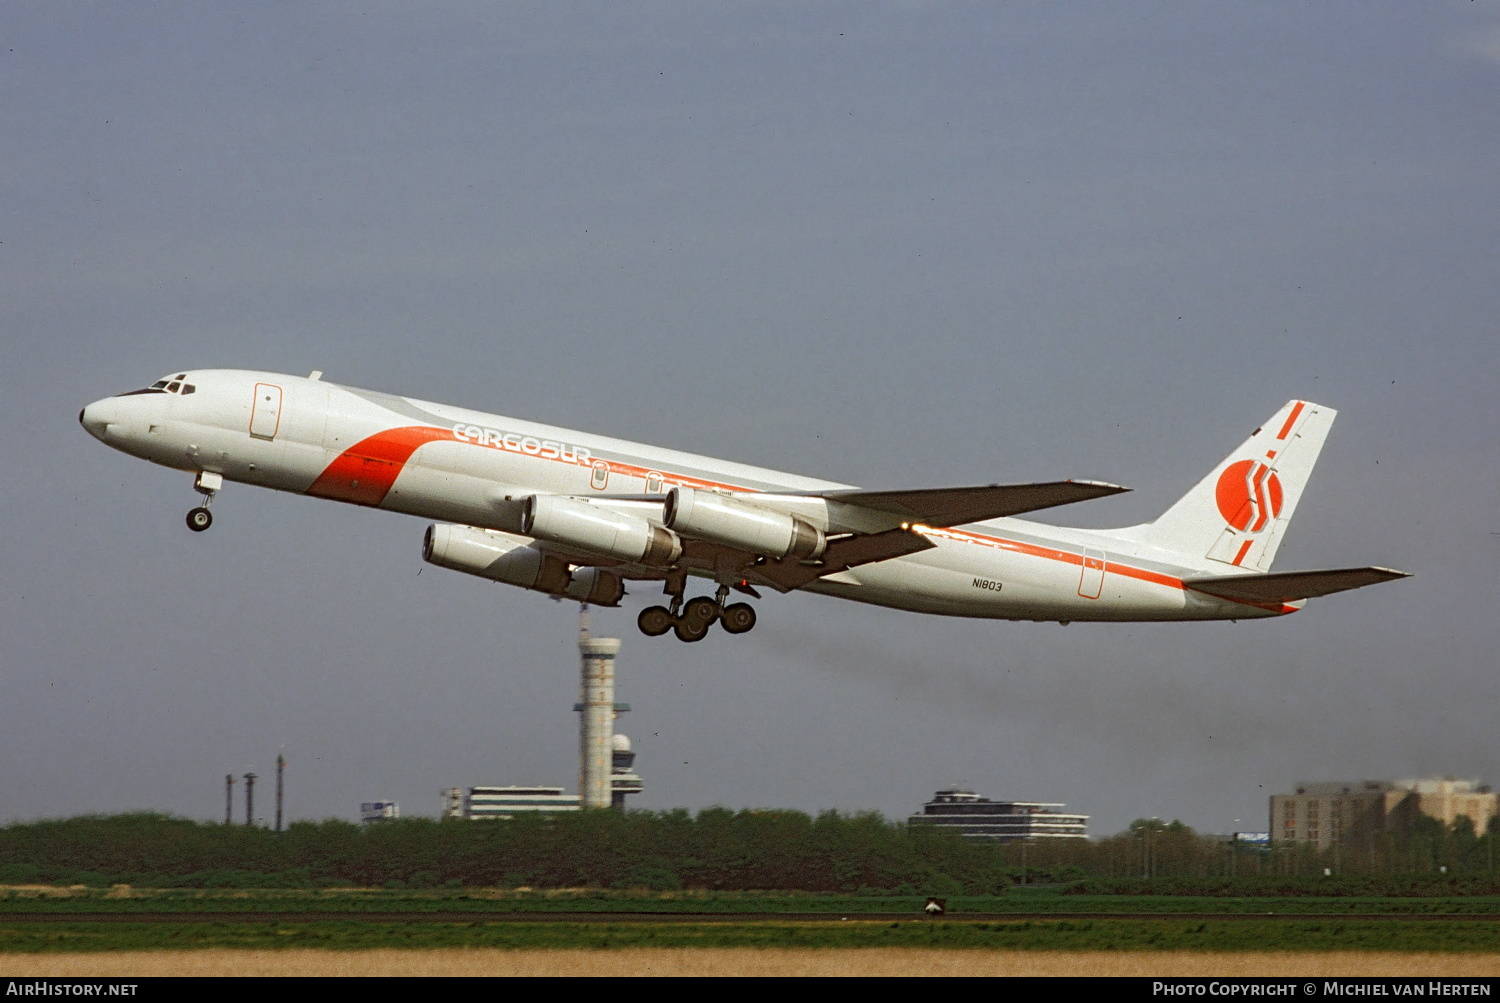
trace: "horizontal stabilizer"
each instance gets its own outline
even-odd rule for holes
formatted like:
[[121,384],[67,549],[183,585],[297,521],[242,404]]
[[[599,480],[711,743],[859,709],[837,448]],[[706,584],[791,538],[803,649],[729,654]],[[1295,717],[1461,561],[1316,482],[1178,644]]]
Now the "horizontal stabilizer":
[[1254,602],[1288,602],[1327,595],[1383,582],[1409,577],[1408,573],[1377,567],[1362,568],[1184,579],[1184,586],[1216,597]]
[[1117,494],[1131,489],[1102,482],[1070,480],[1050,483],[923,489],[900,491],[833,491],[820,494],[830,501],[857,506],[898,516],[906,521],[939,528],[967,524]]

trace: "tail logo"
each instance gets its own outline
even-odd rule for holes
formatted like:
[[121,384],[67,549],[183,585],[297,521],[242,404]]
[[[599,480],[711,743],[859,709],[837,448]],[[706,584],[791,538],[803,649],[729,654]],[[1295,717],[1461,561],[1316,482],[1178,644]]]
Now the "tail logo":
[[1216,488],[1216,502],[1221,515],[1229,526],[1241,532],[1259,533],[1276,518],[1282,508],[1283,488],[1276,474],[1265,462],[1246,459],[1229,465],[1219,477]]

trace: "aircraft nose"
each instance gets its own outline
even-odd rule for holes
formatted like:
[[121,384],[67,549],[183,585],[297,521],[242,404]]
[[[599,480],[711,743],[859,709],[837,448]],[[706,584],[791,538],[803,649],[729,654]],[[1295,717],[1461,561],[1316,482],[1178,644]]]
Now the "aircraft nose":
[[106,400],[92,402],[79,412],[79,421],[83,428],[96,438],[103,440],[109,423],[107,413],[110,403]]

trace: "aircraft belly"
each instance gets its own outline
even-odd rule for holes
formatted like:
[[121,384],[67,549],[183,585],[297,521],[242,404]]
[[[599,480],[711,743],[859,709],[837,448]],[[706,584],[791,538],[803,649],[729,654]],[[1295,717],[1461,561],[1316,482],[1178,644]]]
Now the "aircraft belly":
[[1258,609],[1228,609],[1221,603],[1203,603],[1178,587],[1105,570],[1096,598],[1080,594],[1082,557],[1070,561],[975,545],[960,540],[938,539],[934,550],[851,570],[834,583],[820,582],[808,589],[884,606],[955,616],[1023,620],[1139,621],[1268,615]]
[[323,450],[318,447],[278,437],[276,441],[249,440],[242,442],[228,454],[227,462],[232,463],[240,475],[232,479],[280,490],[302,493],[320,471],[323,458]]
[[281,490],[303,491],[320,469],[322,449],[279,437],[268,441],[218,427],[177,422],[164,422],[143,436],[141,455],[157,463],[187,471],[209,471],[222,474],[228,480]]
[[519,534],[523,499],[534,494],[585,495],[589,490],[590,469],[497,450],[480,450],[461,442],[438,441],[427,443],[402,469],[379,504],[382,508],[412,515]]
[[446,472],[460,478],[500,486],[503,492],[517,498],[532,494],[552,494],[585,495],[590,493],[590,468],[498,449],[480,448],[456,440],[434,442],[424,446],[414,459],[419,469]]
[[415,516],[514,533],[520,533],[521,503],[519,499],[535,491],[490,479],[432,469],[425,466],[407,466],[379,506],[385,509]]
[[151,422],[143,422],[136,426],[125,426],[118,434],[117,448],[148,461],[172,468],[187,470],[192,468],[192,458],[189,450],[193,440],[199,439],[196,428],[161,418]]

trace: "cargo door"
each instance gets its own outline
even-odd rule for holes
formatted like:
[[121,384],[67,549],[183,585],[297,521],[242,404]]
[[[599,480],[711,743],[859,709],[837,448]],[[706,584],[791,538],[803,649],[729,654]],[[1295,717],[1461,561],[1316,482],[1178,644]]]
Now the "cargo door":
[[1106,568],[1106,559],[1103,551],[1095,548],[1084,548],[1081,576],[1077,594],[1085,598],[1096,599],[1101,595],[1103,580]]
[[278,432],[281,417],[282,395],[282,388],[271,384],[257,383],[255,387],[250,426],[250,436],[266,440],[273,440]]

